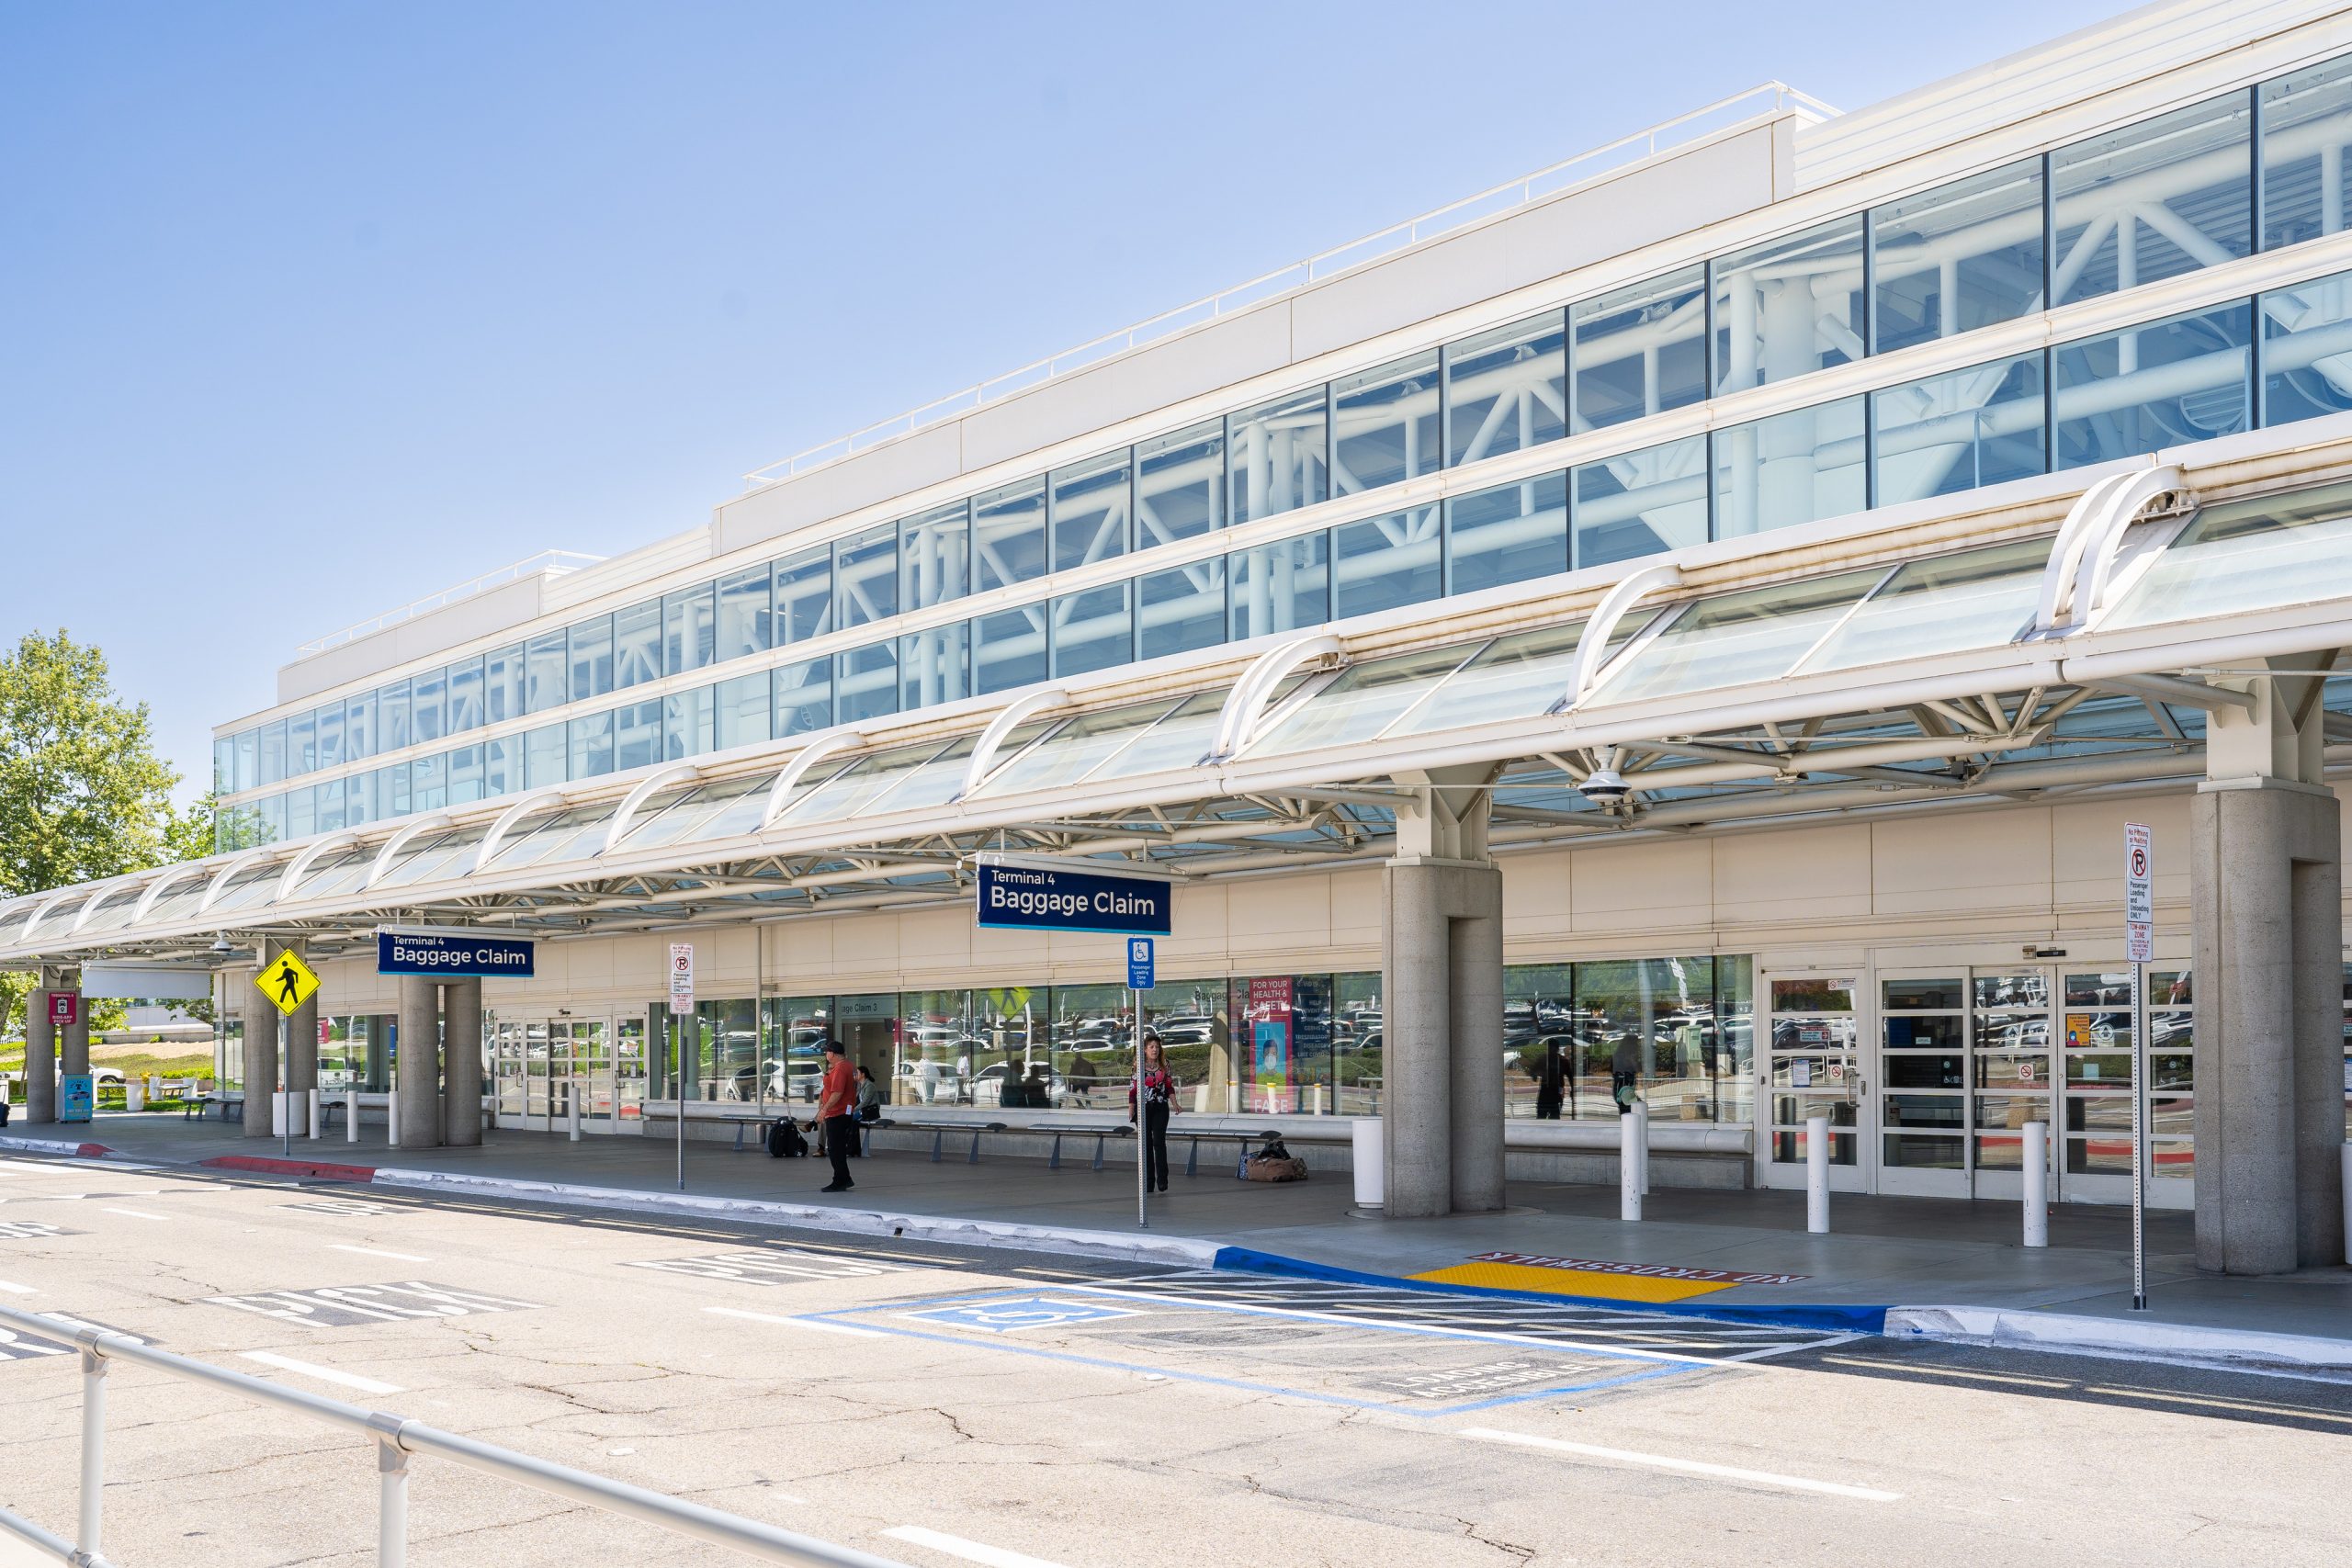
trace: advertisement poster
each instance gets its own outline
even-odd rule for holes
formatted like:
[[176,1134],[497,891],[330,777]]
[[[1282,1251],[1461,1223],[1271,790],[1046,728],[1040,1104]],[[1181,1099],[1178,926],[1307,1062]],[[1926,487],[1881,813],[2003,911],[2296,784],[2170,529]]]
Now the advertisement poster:
[[80,1074],[61,1076],[57,1117],[59,1122],[86,1122],[92,1120],[94,1083],[92,1075]]
[[1251,1051],[1250,1076],[1264,1096],[1263,1109],[1270,1113],[1292,1111],[1292,1063],[1295,1018],[1294,979],[1284,976],[1251,978],[1249,983],[1246,1037]]

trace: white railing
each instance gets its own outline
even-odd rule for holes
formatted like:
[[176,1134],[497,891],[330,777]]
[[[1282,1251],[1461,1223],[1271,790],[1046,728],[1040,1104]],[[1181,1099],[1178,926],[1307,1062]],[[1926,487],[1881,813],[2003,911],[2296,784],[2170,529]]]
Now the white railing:
[[1172,333],[1329,278],[1396,251],[1547,196],[1760,114],[1793,110],[1814,121],[1834,118],[1842,112],[1780,82],[1770,82],[1582,152],[1521,177],[1267,273],[1242,284],[1147,319],[748,473],[743,478],[754,488],[770,485]]
[[309,656],[504,583],[535,575],[561,576],[600,563],[605,558],[582,553],[551,549],[523,558],[396,608],[299,645],[298,655]]
[[0,1509],[0,1530],[71,1568],[111,1568],[101,1549],[106,1382],[109,1361],[121,1360],[227,1391],[253,1402],[301,1415],[368,1439],[375,1447],[379,1476],[379,1568],[401,1568],[406,1558],[408,1461],[411,1455],[429,1455],[572,1502],[631,1517],[701,1541],[794,1568],[905,1568],[901,1563],[438,1429],[392,1414],[364,1409],[162,1351],[123,1336],[66,1325],[39,1314],[0,1306],[0,1324],[80,1353],[83,1385],[79,1506],[75,1538],[70,1541],[6,1509]]

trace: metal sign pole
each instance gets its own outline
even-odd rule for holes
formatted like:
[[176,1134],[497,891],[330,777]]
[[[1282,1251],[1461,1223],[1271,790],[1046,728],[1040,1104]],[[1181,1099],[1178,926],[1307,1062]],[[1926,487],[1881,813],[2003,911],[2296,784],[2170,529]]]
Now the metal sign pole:
[[2148,1311],[2145,1272],[2144,1220],[2148,1158],[2146,1124],[2148,1099],[2146,967],[2143,962],[2132,963],[2132,1311]]
[[684,1131],[686,1111],[685,1077],[684,1066],[684,1032],[680,1022],[681,1016],[673,1011],[666,1016],[669,1020],[668,1033],[671,1039],[673,1082],[676,1098],[676,1183],[679,1192],[685,1191],[684,1153],[685,1142]]
[[1131,987],[1129,992],[1132,1013],[1132,1032],[1134,1043],[1134,1090],[1137,1143],[1137,1221],[1139,1228],[1148,1228],[1147,1197],[1148,1190],[1148,1109],[1144,1093],[1142,992]]
[[286,1156],[290,1158],[290,1140],[292,1118],[289,1084],[290,1017],[281,1011],[278,1026],[278,1092],[277,1097],[284,1136],[283,1150]]

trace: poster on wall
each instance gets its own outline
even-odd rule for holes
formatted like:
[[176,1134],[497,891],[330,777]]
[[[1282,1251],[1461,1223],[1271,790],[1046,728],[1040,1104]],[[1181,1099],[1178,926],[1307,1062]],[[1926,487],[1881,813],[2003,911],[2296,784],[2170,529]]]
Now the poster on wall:
[[1247,1015],[1248,1039],[1251,1048],[1250,1077],[1262,1096],[1262,1108],[1268,1114],[1295,1110],[1292,1086],[1295,1011],[1295,982],[1290,976],[1251,978],[1249,983]]

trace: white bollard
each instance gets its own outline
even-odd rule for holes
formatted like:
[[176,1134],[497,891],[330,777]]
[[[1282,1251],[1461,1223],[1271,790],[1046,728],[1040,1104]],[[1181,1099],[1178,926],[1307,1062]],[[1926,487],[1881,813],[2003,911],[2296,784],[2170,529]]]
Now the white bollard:
[[1352,1124],[1352,1167],[1354,1202],[1359,1209],[1378,1210],[1385,1205],[1385,1125],[1378,1118],[1359,1118]]
[[400,1115],[397,1085],[387,1096],[388,1146],[398,1147],[400,1135]]
[[2048,1247],[2049,1239],[2047,1188],[2047,1123],[2030,1120],[2023,1126],[2022,1168],[2023,1189],[2023,1246],[2027,1247]]
[[567,1095],[567,1112],[566,1117],[568,1141],[579,1142],[582,1137],[580,1098],[575,1085],[573,1090]]
[[146,1099],[145,1085],[136,1077],[124,1079],[126,1111],[140,1111],[145,1110]]
[[1651,1193],[1649,1111],[1645,1100],[1636,1096],[1634,1102],[1633,1119],[1637,1122],[1637,1165],[1640,1191],[1645,1198]]
[[146,1080],[147,1099],[151,1101],[164,1098],[163,1082],[159,1075],[149,1074]]
[[1829,1206],[1830,1133],[1826,1116],[1814,1116],[1806,1122],[1807,1227],[1809,1234],[1829,1234]]
[[271,1136],[284,1138],[288,1134],[288,1091],[280,1089],[271,1091],[272,1117]]
[[2352,1140],[2348,1140],[2342,1148],[2342,1183],[2344,1193],[2344,1215],[2346,1251],[2346,1258],[2352,1260]]
[[1621,1141],[1620,1174],[1621,1200],[1621,1221],[1638,1222],[1642,1217],[1642,1197],[1639,1151],[1637,1142],[1639,1132],[1635,1117],[1629,1113],[1620,1117]]
[[360,1102],[358,1087],[355,1084],[347,1087],[345,1096],[346,1125],[346,1143],[357,1143],[358,1137]]
[[1205,1081],[1195,1087],[1193,1110],[1195,1114],[1207,1114],[1209,1110],[1209,1101],[1210,1087]]
[[302,1092],[307,1102],[309,1127],[308,1136],[314,1141],[322,1138],[323,1114],[323,1104],[322,1092],[315,1088]]

